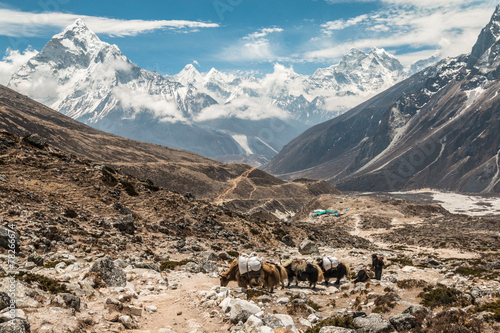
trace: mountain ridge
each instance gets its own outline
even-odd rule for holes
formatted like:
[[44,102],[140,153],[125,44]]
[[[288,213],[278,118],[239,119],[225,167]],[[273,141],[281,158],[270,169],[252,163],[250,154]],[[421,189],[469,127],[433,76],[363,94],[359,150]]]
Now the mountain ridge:
[[425,187],[468,192],[500,192],[500,185],[498,156],[500,152],[500,142],[495,134],[495,128],[500,128],[500,99],[497,93],[500,87],[499,77],[498,34],[488,34],[496,31],[500,20],[500,6],[498,6],[490,22],[482,31],[470,55],[448,58],[399,83],[337,118],[313,127],[291,142],[264,169],[289,180],[298,177],[312,177],[327,180],[344,190],[387,191],[413,189]]
[[310,76],[296,74],[292,68],[275,63],[274,72],[266,75],[262,78],[245,77],[219,72],[214,68],[205,74],[200,74],[193,64],[189,64],[177,75],[165,76],[141,68],[130,61],[117,46],[102,42],[80,19],[50,40],[42,50],[14,73],[8,86],[31,97],[75,119],[97,128],[122,136],[191,151],[212,158],[227,160],[224,156],[240,156],[236,160],[268,160],[288,142],[310,126],[340,114],[352,105],[389,86],[400,80],[405,74],[398,60],[383,50],[373,48],[368,54],[354,49],[340,61],[339,65],[320,70]]

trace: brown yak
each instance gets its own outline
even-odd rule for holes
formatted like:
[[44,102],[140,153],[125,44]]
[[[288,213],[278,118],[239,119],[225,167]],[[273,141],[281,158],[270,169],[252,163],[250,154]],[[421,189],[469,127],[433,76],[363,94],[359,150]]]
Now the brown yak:
[[240,274],[238,264],[238,259],[235,259],[231,264],[228,270],[220,274],[220,282],[221,286],[227,286],[230,281],[236,281],[239,287],[245,288],[249,287],[262,286],[269,289],[272,294],[274,287],[280,285],[280,272],[274,265],[267,263],[262,264],[259,277],[254,278],[250,277],[245,274],[243,275]]
[[280,274],[280,282],[283,290],[285,287],[285,281],[289,280],[288,279],[288,275],[286,269],[280,264],[269,263],[270,265],[274,265],[277,269]]

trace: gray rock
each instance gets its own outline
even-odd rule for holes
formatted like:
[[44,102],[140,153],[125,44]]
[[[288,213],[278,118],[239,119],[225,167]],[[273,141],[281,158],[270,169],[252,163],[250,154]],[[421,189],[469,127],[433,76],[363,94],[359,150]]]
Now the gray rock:
[[353,329],[343,328],[343,327],[325,326],[327,327],[322,327],[319,332],[320,333],[354,333],[357,331]]
[[291,247],[295,247],[296,245],[293,240],[291,236],[290,235],[286,235],[281,238],[281,242],[282,242],[286,245]]
[[230,319],[231,323],[235,324],[241,321],[244,323],[250,316],[256,314],[262,310],[256,305],[247,301],[237,299],[232,306],[230,312]]
[[292,330],[293,332],[297,332],[295,325],[291,316],[283,314],[269,314],[264,316],[263,321],[265,325],[270,327],[274,329],[281,328],[286,328]]
[[122,287],[126,286],[126,274],[123,269],[116,266],[112,260],[108,257],[100,259],[95,262],[89,272],[96,272],[106,284],[109,287]]
[[0,324],[0,333],[30,333],[31,331],[29,322],[26,319],[22,318],[15,318],[15,319],[4,322]]
[[364,317],[358,317],[353,320],[355,324],[361,328],[360,332],[367,333],[386,333],[393,332],[393,329],[391,323],[381,315],[376,313],[372,313]]
[[408,314],[400,314],[390,317],[389,320],[390,322],[398,332],[410,330],[410,329],[415,327],[416,325],[416,319],[413,315],[406,313]]
[[10,298],[6,292],[0,292],[0,311],[8,307],[9,307],[10,303]]
[[244,325],[244,332],[253,333],[260,333],[260,329],[264,324],[262,320],[254,315],[251,315],[247,320]]
[[40,149],[43,149],[47,144],[46,140],[39,135],[37,134],[32,134],[24,138],[24,141]]
[[41,257],[38,253],[34,252],[28,256],[27,261],[33,262],[34,263],[38,266],[42,266],[44,265],[44,261],[43,257]]
[[214,261],[212,262],[218,261],[219,258],[217,254],[211,251],[205,251],[201,253],[201,258],[205,261]]
[[315,254],[319,254],[319,251],[317,245],[313,241],[308,238],[306,238],[299,244],[298,251],[303,255]]
[[430,314],[431,312],[431,310],[424,306],[420,305],[412,305],[406,309],[401,313],[406,314],[414,314],[418,312],[420,312],[424,314]]
[[120,217],[114,224],[113,222],[113,226],[122,232],[127,234],[134,235],[135,233],[136,227],[135,225],[133,216],[130,214]]
[[[0,246],[6,249],[9,249],[9,244],[14,244],[16,250],[19,249],[19,234],[16,232],[10,229],[0,226]],[[8,241],[12,239],[15,241]]]
[[203,273],[219,273],[217,264],[213,261],[205,260],[206,261],[202,261],[199,263],[200,271]]
[[67,307],[72,308],[79,312],[80,310],[80,298],[68,293],[62,293],[57,296],[62,297],[62,298],[64,302]]

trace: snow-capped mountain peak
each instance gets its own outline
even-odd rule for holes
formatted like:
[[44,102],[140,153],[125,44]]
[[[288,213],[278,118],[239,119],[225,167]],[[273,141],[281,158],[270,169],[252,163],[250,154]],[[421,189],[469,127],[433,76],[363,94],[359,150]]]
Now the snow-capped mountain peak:
[[193,64],[187,64],[178,74],[174,75],[174,79],[178,82],[182,83],[183,85],[194,84],[203,81],[203,77],[199,71],[197,70]]
[[55,49],[60,47],[59,43],[65,47],[65,51],[77,54],[96,54],[104,44],[87,26],[81,19],[77,19],[73,24],[69,26],[62,32],[53,36],[52,40],[46,45],[47,51],[51,50],[53,46]]

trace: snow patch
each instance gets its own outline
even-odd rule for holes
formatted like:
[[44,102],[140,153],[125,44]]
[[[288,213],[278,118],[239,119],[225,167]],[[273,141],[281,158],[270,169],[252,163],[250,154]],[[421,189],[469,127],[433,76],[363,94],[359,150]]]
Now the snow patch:
[[249,145],[247,136],[243,135],[232,135],[232,137],[245,151],[247,155],[249,155],[253,154],[253,152],[250,147]]

